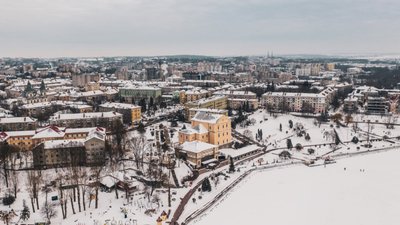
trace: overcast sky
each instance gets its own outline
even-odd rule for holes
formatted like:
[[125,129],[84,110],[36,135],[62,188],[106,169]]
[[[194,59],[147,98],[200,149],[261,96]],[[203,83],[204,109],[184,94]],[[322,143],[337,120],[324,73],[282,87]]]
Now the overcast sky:
[[394,0],[0,0],[0,57],[47,57],[70,56],[102,56],[196,54],[213,55],[260,55],[272,50],[276,54],[297,54],[301,53],[318,54],[367,53],[400,53],[400,0]]

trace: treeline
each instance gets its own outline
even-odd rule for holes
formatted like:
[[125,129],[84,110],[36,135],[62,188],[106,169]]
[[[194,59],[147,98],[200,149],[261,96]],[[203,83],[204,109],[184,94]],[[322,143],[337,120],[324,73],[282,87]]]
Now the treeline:
[[366,81],[365,85],[373,86],[379,88],[386,88],[388,89],[396,87],[397,83],[399,83],[400,81],[400,70],[399,68],[391,70],[392,69],[386,68],[377,68],[373,67],[375,68],[364,68],[365,71],[370,72],[368,75],[363,75],[358,77],[361,79],[365,79]]

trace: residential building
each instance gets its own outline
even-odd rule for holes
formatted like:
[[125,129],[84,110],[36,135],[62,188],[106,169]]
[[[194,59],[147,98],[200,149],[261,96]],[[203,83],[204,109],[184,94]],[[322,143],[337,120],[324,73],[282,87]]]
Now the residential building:
[[189,85],[195,86],[196,87],[200,87],[207,88],[220,86],[220,82],[219,81],[211,80],[183,80],[181,84],[184,86]]
[[99,111],[104,112],[114,111],[122,114],[123,118],[123,123],[128,124],[133,124],[140,121],[141,119],[141,107],[136,105],[124,103],[120,103],[108,102],[99,106]]
[[0,137],[2,141],[6,141],[10,145],[16,146],[19,150],[25,151],[32,150],[36,146],[41,143],[45,141],[54,140],[66,140],[79,139],[86,138],[90,132],[97,129],[106,131],[104,128],[91,127],[87,128],[66,128],[54,126],[47,126],[49,127],[40,128],[35,130],[19,131],[15,131],[1,132]]
[[37,120],[33,118],[29,117],[9,117],[5,118],[0,118],[0,130],[3,131],[20,131],[36,129],[37,125]]
[[162,94],[161,90],[162,89],[157,87],[143,86],[134,86],[130,85],[132,86],[126,86],[119,89],[119,93],[120,97],[124,99],[126,102],[133,103],[137,103],[141,100],[144,99],[148,102],[150,101],[150,97],[151,99],[152,97],[154,102],[159,102]]
[[[269,109],[276,110],[288,111],[301,112],[305,110],[310,112],[319,113],[324,112],[328,106],[330,102],[327,102],[326,96],[321,94],[307,93],[298,93],[276,92],[268,92],[262,95],[262,104]],[[304,108],[307,106],[307,109]]]
[[73,74],[72,77],[72,85],[76,87],[85,87],[88,83],[93,82],[99,82],[101,75],[97,73],[87,73],[85,74]]
[[209,97],[212,94],[208,91],[203,89],[197,89],[199,88],[195,89],[194,89],[180,92],[180,103],[182,104],[188,102],[197,101],[197,100]]
[[75,128],[84,127],[105,127],[109,130],[112,130],[115,125],[118,121],[123,122],[122,118],[122,114],[115,112],[94,112],[90,113],[82,113],[60,114],[56,114],[49,119],[50,124],[58,126]]
[[189,110],[193,108],[200,108],[219,109],[227,109],[228,105],[227,100],[229,99],[225,96],[217,96],[217,95],[212,97],[198,100],[193,102],[187,102],[185,105],[185,113],[186,118],[189,118]]
[[190,117],[186,118],[188,122],[189,121],[199,112],[203,112],[211,114],[219,114],[223,115],[228,116],[228,110],[222,109],[218,109],[200,108],[192,108],[190,109],[189,110],[189,116]]
[[388,113],[389,109],[389,103],[386,99],[385,97],[378,97],[368,96],[367,100],[366,109],[366,113],[371,114],[384,114]]
[[205,112],[198,112],[191,120],[191,125],[179,131],[179,143],[182,144],[187,141],[200,141],[219,146],[228,146],[232,142],[231,129],[231,121],[229,117],[225,115],[217,114],[212,114]]
[[219,154],[218,146],[199,141],[189,141],[191,142],[186,142],[181,145],[179,149],[180,155],[181,157],[186,159],[194,168],[198,168],[203,166],[204,165],[209,163],[216,162]]
[[105,139],[106,135],[104,129],[95,129],[90,131],[86,138],[67,140],[51,140],[42,142],[33,149],[33,162],[35,168],[50,168],[54,167],[77,166],[83,166],[102,165],[105,161]]
[[236,98],[228,98],[228,106],[229,108],[237,110],[237,109],[242,108],[247,104],[249,105],[249,109],[251,110],[255,110],[258,109],[259,105],[259,103],[258,99],[254,99]]
[[348,112],[356,112],[358,107],[358,99],[356,97],[350,96],[344,99],[343,111]]

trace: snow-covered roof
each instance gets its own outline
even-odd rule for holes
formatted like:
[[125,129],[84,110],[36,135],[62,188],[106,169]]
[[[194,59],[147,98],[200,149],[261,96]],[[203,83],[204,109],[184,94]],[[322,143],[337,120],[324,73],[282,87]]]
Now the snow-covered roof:
[[23,123],[34,122],[37,120],[29,117],[9,117],[7,118],[0,118],[0,124],[17,123]]
[[195,134],[193,133],[201,134],[208,133],[208,130],[201,124],[198,125],[194,127],[191,127],[189,124],[186,128],[186,129],[181,130],[182,133],[189,134]]
[[189,111],[201,112],[212,113],[220,114],[224,114],[228,112],[228,110],[221,109],[217,109],[203,108],[190,108]]
[[199,94],[205,94],[210,93],[206,90],[202,89],[191,89],[193,90],[188,90],[184,93],[188,95]]
[[211,123],[215,123],[224,115],[218,114],[213,114],[205,112],[197,112],[193,118],[190,120],[194,121],[203,122]]
[[39,129],[35,132],[38,132],[31,138],[34,139],[53,138],[60,138],[64,137],[65,133],[57,127],[55,126],[48,126],[48,127],[41,129]]
[[56,121],[59,120],[71,120],[76,119],[95,118],[106,118],[121,117],[122,115],[122,114],[115,112],[110,112],[98,112],[84,113],[80,113],[62,114],[57,114],[53,116],[52,116],[50,120]]
[[199,153],[203,151],[208,150],[212,148],[215,148],[216,146],[212,144],[207,143],[198,141],[194,141],[190,142],[184,142],[181,146],[183,151],[197,153]]
[[81,147],[83,147],[85,142],[85,139],[74,139],[70,140],[52,140],[43,142],[44,146],[44,149],[64,148]]
[[108,102],[105,103],[100,105],[100,107],[108,108],[123,109],[130,109],[139,108],[141,107],[136,105],[125,103]]

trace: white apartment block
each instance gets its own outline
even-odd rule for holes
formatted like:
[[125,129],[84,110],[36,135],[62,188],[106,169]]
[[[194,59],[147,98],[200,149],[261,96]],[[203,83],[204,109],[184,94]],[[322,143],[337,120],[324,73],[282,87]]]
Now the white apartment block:
[[301,112],[303,108],[303,104],[308,102],[311,107],[314,113],[319,113],[324,112],[329,105],[331,99],[331,93],[325,92],[325,89],[323,92],[315,94],[316,93],[298,93],[276,92],[269,92],[264,94],[261,101],[262,105],[266,107],[271,107],[274,109],[279,109],[283,107],[288,111]]

